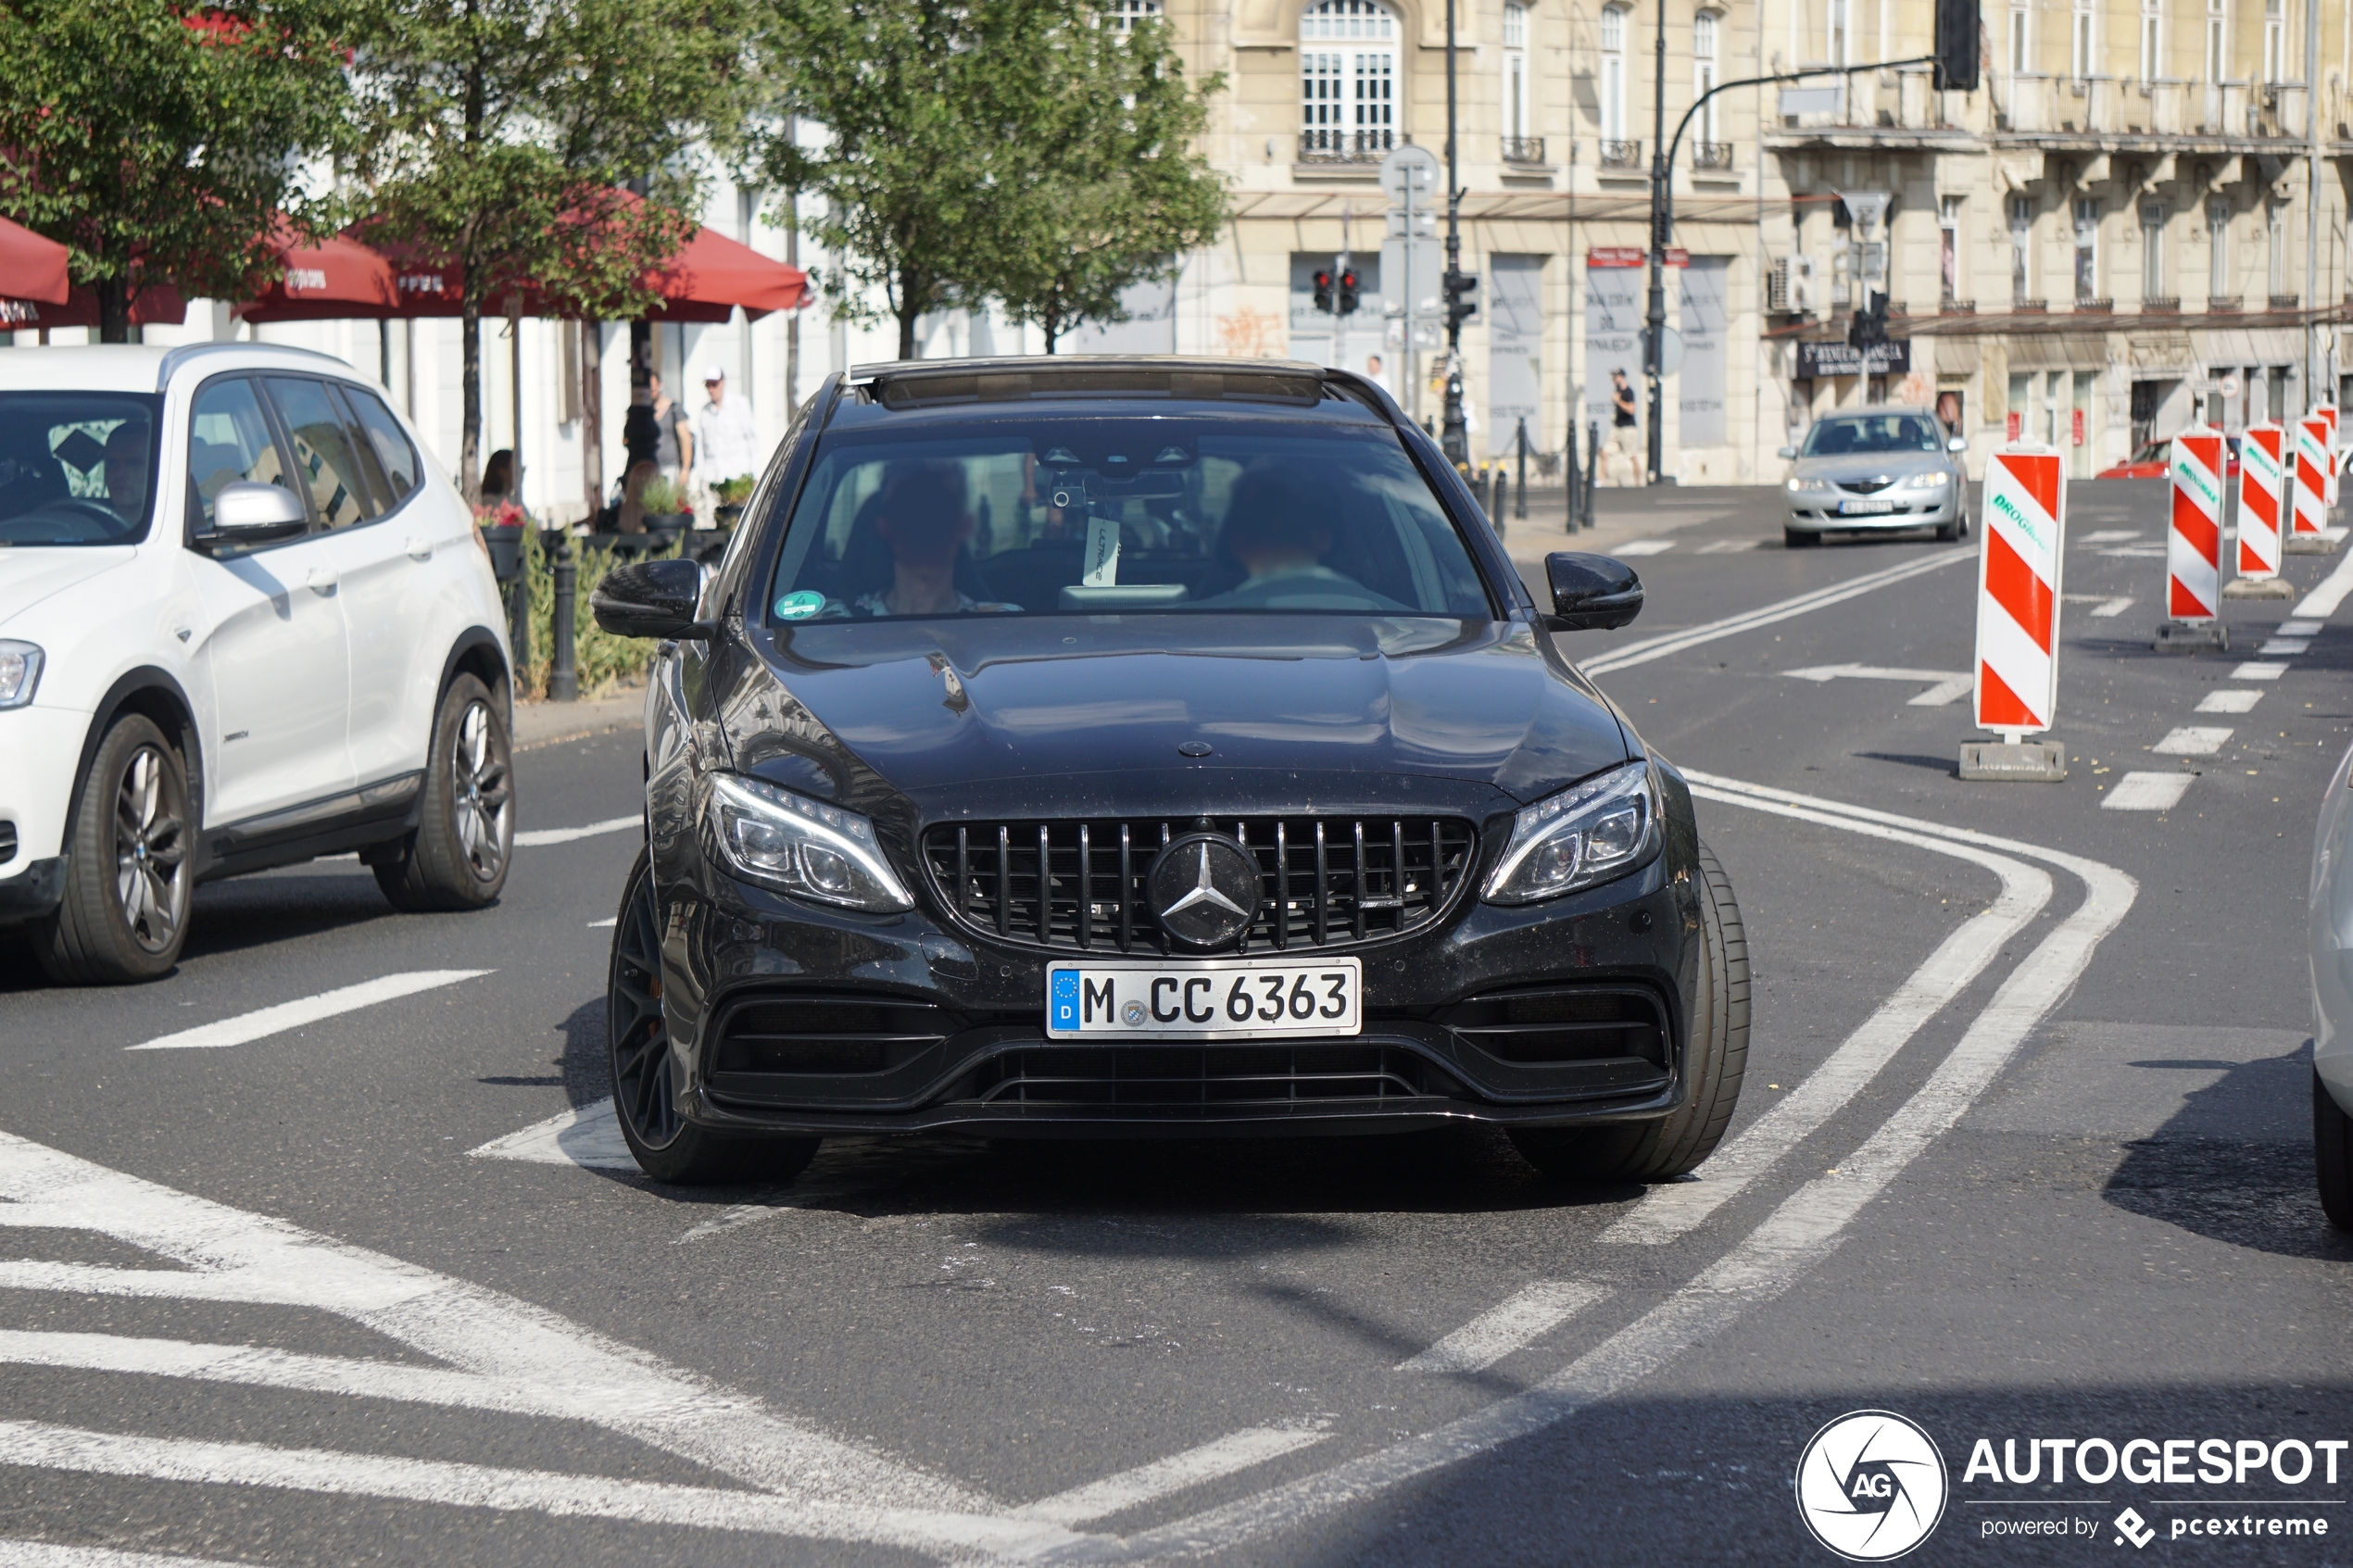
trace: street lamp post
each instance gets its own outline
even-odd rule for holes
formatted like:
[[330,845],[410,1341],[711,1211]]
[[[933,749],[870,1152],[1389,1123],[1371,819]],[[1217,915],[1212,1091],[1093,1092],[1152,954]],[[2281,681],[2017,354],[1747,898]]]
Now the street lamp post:
[[1651,176],[1652,229],[1643,353],[1647,397],[1646,483],[1659,484],[1663,467],[1663,359],[1665,320],[1664,269],[1668,240],[1671,167],[1665,135],[1664,108],[1667,55],[1666,6],[1661,0],[1657,23],[1655,59],[1653,165]]
[[1447,110],[1446,163],[1448,187],[1444,290],[1447,305],[1448,357],[1441,430],[1441,447],[1450,463],[1460,465],[1467,461],[1467,435],[1464,411],[1460,356],[1461,322],[1466,312],[1461,308],[1464,279],[1460,267],[1459,211],[1461,188],[1458,171],[1455,0],[1447,0],[1445,14],[1446,97]]

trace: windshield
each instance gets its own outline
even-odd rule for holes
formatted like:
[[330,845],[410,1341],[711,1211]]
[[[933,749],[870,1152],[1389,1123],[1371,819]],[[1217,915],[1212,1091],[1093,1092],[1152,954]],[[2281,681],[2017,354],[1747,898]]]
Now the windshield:
[[133,544],[145,536],[156,469],[156,424],[161,398],[135,394],[0,392],[0,546],[85,546]]
[[1493,611],[1466,546],[1392,432],[1264,419],[1158,416],[1109,418],[1029,417],[827,433],[790,521],[769,602],[775,621],[1068,612],[1378,613],[1489,618]]
[[1884,414],[1824,420],[1812,426],[1803,454],[1811,457],[1942,451],[1944,444],[1933,420],[1924,414]]

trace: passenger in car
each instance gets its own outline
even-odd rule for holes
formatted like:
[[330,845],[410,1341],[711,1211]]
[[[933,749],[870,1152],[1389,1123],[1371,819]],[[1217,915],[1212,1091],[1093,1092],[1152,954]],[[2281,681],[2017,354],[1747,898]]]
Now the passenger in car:
[[146,509],[149,464],[148,432],[145,425],[125,420],[107,438],[103,470],[108,506],[128,524],[143,522]]
[[1246,470],[1235,484],[1221,534],[1220,551],[1241,568],[1245,577],[1237,586],[1198,602],[1198,608],[1276,608],[1405,610],[1409,608],[1324,563],[1340,533],[1335,493],[1314,485],[1288,469],[1260,463]]
[[963,472],[953,463],[926,463],[899,470],[887,482],[873,514],[872,527],[891,552],[893,579],[890,587],[857,596],[846,612],[862,616],[914,616],[1019,610],[1020,605],[978,601],[956,588],[955,580],[960,551],[975,532],[975,518],[965,505]]

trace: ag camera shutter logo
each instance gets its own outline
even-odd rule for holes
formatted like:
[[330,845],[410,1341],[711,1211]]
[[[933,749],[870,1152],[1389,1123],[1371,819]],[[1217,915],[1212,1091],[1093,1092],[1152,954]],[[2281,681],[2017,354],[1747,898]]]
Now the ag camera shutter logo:
[[1903,1556],[1927,1538],[1940,1521],[1948,1499],[1948,1475],[1940,1451],[1923,1428],[1891,1411],[1866,1410],[1841,1416],[1815,1433],[1801,1456],[1794,1479],[1800,1518],[1821,1544],[1848,1562],[1878,1562]]

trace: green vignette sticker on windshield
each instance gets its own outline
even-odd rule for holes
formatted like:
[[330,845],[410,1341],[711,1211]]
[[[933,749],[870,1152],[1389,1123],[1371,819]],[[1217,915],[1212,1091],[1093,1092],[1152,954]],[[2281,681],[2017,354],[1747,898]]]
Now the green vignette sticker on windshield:
[[814,590],[799,590],[779,596],[774,607],[774,611],[778,620],[794,621],[811,618],[821,612],[825,603],[825,595]]

